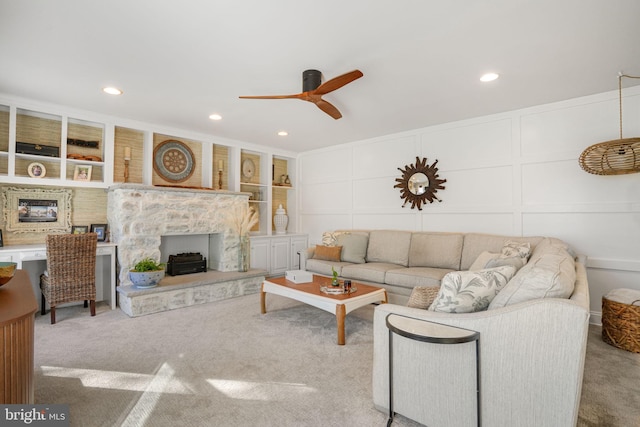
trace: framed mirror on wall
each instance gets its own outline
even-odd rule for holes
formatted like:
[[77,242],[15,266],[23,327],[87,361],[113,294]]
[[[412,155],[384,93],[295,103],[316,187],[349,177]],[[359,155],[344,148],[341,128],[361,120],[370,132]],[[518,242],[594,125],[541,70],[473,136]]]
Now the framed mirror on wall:
[[416,207],[422,211],[422,204],[432,203],[436,201],[440,202],[443,201],[436,196],[436,191],[446,189],[443,185],[447,179],[440,179],[438,173],[437,160],[432,164],[428,166],[426,157],[421,160],[416,156],[416,163],[407,165],[403,168],[397,168],[402,173],[402,177],[394,179],[397,182],[394,188],[399,188],[401,193],[401,198],[405,200],[402,206],[404,207],[407,203],[411,203],[411,209]]

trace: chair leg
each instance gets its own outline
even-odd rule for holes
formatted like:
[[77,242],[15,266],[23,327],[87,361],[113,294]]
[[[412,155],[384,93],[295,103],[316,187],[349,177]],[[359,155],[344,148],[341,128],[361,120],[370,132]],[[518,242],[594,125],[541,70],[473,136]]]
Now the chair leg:
[[46,308],[45,310],[46,303],[44,294],[41,293],[41,314],[43,317],[46,313]]
[[90,308],[91,316],[95,316],[96,315],[95,300],[90,300]]
[[53,305],[50,309],[51,324],[55,324],[56,323],[55,312],[55,308]]
[[88,300],[84,300],[84,308],[87,308],[88,306]]

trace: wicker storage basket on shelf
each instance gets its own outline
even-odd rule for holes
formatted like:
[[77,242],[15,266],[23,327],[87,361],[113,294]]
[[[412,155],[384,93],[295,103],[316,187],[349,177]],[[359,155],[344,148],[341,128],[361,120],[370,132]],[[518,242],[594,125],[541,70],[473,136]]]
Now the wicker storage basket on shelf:
[[602,298],[602,337],[604,342],[624,350],[636,353],[640,353],[640,291],[629,289],[615,289]]

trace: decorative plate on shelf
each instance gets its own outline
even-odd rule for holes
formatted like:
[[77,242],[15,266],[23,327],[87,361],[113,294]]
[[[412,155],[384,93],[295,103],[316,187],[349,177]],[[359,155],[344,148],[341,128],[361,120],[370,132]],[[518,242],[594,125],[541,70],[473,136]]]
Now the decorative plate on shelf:
[[27,171],[30,177],[35,178],[41,178],[45,176],[46,174],[46,170],[45,166],[41,163],[37,162],[34,162],[28,165]]
[[242,174],[245,178],[249,179],[253,177],[255,172],[255,165],[253,161],[248,158],[243,161],[242,166]]
[[167,140],[158,145],[154,150],[154,170],[165,179],[170,182],[182,182],[190,178],[194,171],[195,167],[195,161],[193,153],[187,145],[177,140]]

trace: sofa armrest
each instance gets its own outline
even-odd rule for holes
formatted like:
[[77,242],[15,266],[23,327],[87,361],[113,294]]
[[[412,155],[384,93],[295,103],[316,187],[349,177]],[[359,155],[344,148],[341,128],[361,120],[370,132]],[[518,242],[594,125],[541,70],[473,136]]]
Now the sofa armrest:
[[314,247],[310,247],[302,250],[299,252],[300,256],[300,267],[298,267],[302,270],[306,270],[306,261],[309,259],[313,258],[313,256],[315,252],[315,245]]
[[[475,313],[459,314],[441,313],[391,304],[383,304],[376,307],[374,315],[373,396],[375,406],[384,412],[388,407],[388,331],[385,318],[392,313],[480,332],[480,348],[481,408],[483,425],[554,426],[576,424],[580,399],[589,319],[588,306],[568,299],[539,299],[497,309]],[[397,361],[394,353],[394,372],[399,365],[411,369],[429,365],[442,350],[436,346],[415,341],[404,343],[403,359]],[[424,380],[424,389],[405,393],[394,392],[394,402],[409,401],[408,407],[428,406],[425,400],[438,391],[429,390],[428,381]],[[452,381],[456,380],[456,371],[441,372]],[[424,424],[434,420],[425,412],[427,418],[415,420]],[[457,402],[452,402],[449,408],[439,408],[443,412],[450,411]],[[464,413],[471,409],[464,407]]]

